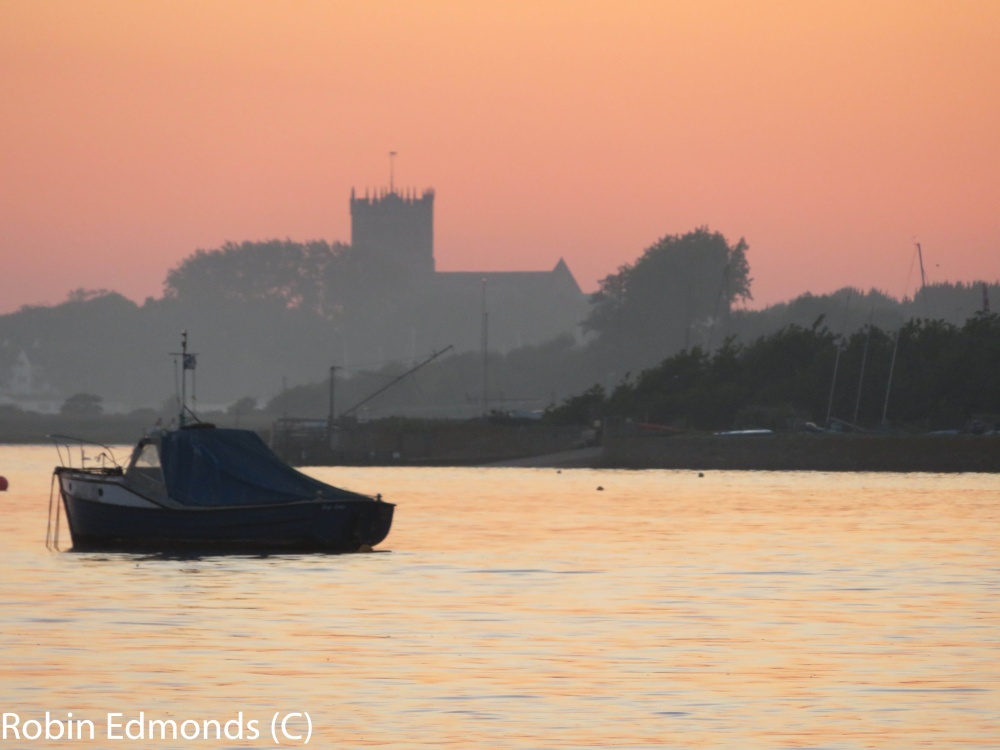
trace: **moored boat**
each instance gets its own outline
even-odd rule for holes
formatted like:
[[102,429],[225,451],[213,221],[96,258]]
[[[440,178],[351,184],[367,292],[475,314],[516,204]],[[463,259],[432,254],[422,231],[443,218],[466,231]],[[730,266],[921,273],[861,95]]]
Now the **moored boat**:
[[[253,431],[219,428],[199,422],[186,424],[184,400],[178,429],[156,431],[137,442],[127,465],[63,465],[54,470],[75,549],[164,550],[195,547],[200,550],[311,551],[350,552],[375,546],[385,539],[391,527],[395,505],[381,499],[325,484],[285,464]],[[50,502],[50,542],[58,537],[58,505],[52,522],[53,507]]]

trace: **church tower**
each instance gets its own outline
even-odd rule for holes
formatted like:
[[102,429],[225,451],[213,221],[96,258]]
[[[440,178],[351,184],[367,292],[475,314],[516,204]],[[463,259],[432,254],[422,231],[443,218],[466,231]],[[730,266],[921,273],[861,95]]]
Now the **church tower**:
[[352,189],[350,201],[351,223],[351,243],[355,248],[384,258],[406,273],[421,277],[433,275],[435,268],[433,245],[433,210],[434,190],[427,189],[419,196],[414,193],[401,194],[393,188],[370,197],[367,192],[363,197],[357,197]]

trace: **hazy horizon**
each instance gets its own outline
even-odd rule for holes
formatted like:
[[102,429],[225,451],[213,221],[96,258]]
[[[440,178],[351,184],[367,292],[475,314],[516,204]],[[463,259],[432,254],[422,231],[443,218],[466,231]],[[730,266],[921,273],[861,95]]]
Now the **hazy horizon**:
[[287,5],[236,1],[73,4],[10,0],[0,5],[0,53],[7,114],[0,122],[0,165],[8,177],[0,188],[0,313],[63,302],[71,290],[107,288],[138,302],[161,295],[165,274],[197,250],[245,240],[350,241],[349,191],[384,188],[390,181],[389,151],[395,151],[393,182],[402,189],[435,188],[435,254],[439,271],[548,270],[562,257],[586,292],[663,236],[705,226],[748,244],[755,308],[850,286],[908,297],[919,283],[913,242],[922,242],[928,283],[1000,280],[1000,96],[1000,5],[986,0],[943,4],[848,1],[831,4],[744,3],[734,0],[579,4],[574,2],[389,4],[354,1]]

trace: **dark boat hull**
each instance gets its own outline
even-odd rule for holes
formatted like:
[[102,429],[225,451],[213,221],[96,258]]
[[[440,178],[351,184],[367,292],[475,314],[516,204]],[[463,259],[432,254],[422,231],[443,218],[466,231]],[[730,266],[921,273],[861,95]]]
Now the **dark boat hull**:
[[395,505],[374,500],[312,501],[263,506],[185,509],[130,507],[81,498],[63,490],[62,495],[75,550],[102,549],[131,550],[163,550],[196,548],[200,550],[299,551],[351,552],[378,544],[389,534]]

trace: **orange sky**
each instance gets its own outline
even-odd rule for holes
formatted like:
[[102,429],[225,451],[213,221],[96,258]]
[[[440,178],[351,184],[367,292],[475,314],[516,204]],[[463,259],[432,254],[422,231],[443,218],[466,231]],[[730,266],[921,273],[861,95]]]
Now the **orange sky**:
[[733,240],[747,238],[756,306],[851,285],[902,295],[914,290],[913,240],[922,242],[929,281],[1000,280],[1000,3],[995,0],[540,0],[312,1],[204,0],[171,2],[0,0],[0,313],[28,304],[60,302],[75,288],[111,288],[137,300],[160,295],[165,272],[195,250],[234,240],[279,238],[349,240],[349,190],[388,184],[388,151],[396,150],[396,186],[436,189],[436,256],[439,270],[548,269],[563,256],[586,291],[660,237],[706,225]]

